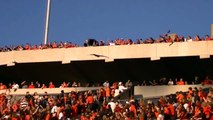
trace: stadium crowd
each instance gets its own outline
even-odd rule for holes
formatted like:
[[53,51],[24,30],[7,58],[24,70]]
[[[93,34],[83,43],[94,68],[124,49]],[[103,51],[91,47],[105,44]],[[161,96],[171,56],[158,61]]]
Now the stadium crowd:
[[[174,80],[171,78],[169,78],[163,77],[158,80],[154,80],[150,81],[144,80],[141,82],[135,81],[137,82],[132,83],[129,79],[124,85],[122,82],[123,81],[117,82],[113,82],[111,88],[114,88],[113,91],[120,86],[122,86],[125,88],[122,89],[126,89],[125,87],[129,88],[129,87],[136,86],[148,86],[165,85],[192,85],[197,84],[208,85],[213,84],[213,80],[210,79],[209,76],[206,76],[204,80],[201,80],[197,75],[196,77],[195,75],[194,80],[188,80],[190,81],[184,80],[182,79],[184,78],[174,78]],[[7,89],[14,89],[27,88],[31,89],[36,88],[59,88],[76,87],[102,87],[102,85],[98,83],[96,84],[91,84],[87,83],[83,85],[79,82],[73,81],[73,83],[63,81],[61,84],[57,85],[55,85],[51,80],[47,86],[45,83],[39,83],[38,81],[34,82],[33,81],[29,82],[24,81],[19,84],[15,82],[11,83],[10,83],[7,85],[2,82],[0,82],[0,90]],[[107,81],[103,83],[104,87],[109,86],[109,81]]]
[[[24,97],[19,97],[11,95],[7,95],[3,93],[0,96],[0,118],[3,120],[67,120],[77,120],[75,119],[84,120],[174,120],[178,119],[182,120],[186,120],[190,119],[195,120],[213,120],[213,89],[209,87],[209,90],[205,91],[201,88],[188,88],[187,92],[178,91],[176,93],[158,98],[156,102],[149,100],[147,101],[143,99],[138,100],[131,97],[127,100],[123,101],[119,99],[115,99],[118,95],[133,86],[132,82],[129,80],[124,84],[121,82],[116,82],[111,85],[109,81],[105,81],[100,89],[93,91],[89,91],[79,92],[71,91],[68,93],[66,93],[62,90],[60,94],[54,95],[50,95],[46,92],[44,95],[40,95],[35,92],[32,96],[28,91]],[[34,85],[32,81],[30,85],[26,85],[26,81],[21,83],[21,86],[31,89],[39,86],[38,82]],[[19,85],[16,83],[9,87],[14,90],[19,89]],[[68,87],[70,83],[63,82],[60,87]],[[50,81],[48,88],[55,88],[55,85]],[[180,85],[184,83],[182,78],[175,84]],[[1,89],[5,89],[8,87],[1,83],[0,86]],[[75,82],[73,82],[72,87],[76,87],[79,85]],[[40,85],[41,88],[45,88],[45,85]]]
[[[158,37],[160,38],[155,39],[151,37],[147,39],[136,39],[135,43],[132,39],[128,39],[118,38],[114,40],[108,40],[106,44],[103,39],[99,41],[95,39],[86,39],[83,45],[84,47],[91,46],[102,46],[123,45],[142,44],[162,43],[169,43],[173,44],[174,42],[178,42],[197,41],[204,41],[213,40],[209,35],[205,35],[205,37],[200,38],[199,35],[197,35],[193,38],[190,36],[187,37],[175,35],[175,37],[173,38],[167,34],[170,32],[167,33]],[[79,45],[75,44],[74,44],[71,42],[58,42],[60,43],[54,42],[49,42],[46,44],[34,45],[30,45],[28,42],[26,45],[10,46],[0,47],[0,52],[14,51],[29,50],[47,49],[60,48],[68,48],[79,47]]]

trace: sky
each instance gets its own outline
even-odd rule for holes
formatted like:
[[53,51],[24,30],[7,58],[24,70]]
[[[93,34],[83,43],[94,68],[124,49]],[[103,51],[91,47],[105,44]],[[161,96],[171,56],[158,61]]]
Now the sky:
[[[193,37],[196,35],[203,37],[207,34],[210,35],[210,25],[213,24],[213,0],[51,0],[51,8],[49,30],[49,36],[48,41],[53,42],[53,41],[60,42],[70,41],[79,45],[82,46],[85,40],[91,38],[104,41],[113,40],[117,38],[129,38],[134,41],[138,38],[146,39],[150,37],[157,38],[162,34],[166,33],[169,29],[172,33],[176,33],[179,35],[187,36],[189,35]],[[0,47],[7,45],[24,45],[29,42],[31,45],[43,43],[44,39],[45,20],[47,0],[0,0]]]

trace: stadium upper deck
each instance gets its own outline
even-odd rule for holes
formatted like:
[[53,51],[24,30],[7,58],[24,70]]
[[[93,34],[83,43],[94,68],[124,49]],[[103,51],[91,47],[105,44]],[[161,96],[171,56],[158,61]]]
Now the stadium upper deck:
[[50,62],[56,62],[69,63],[72,61],[98,60],[113,61],[116,59],[124,59],[145,58],[149,58],[152,60],[159,60],[160,58],[167,57],[173,57],[196,56],[200,56],[200,58],[209,58],[213,53],[213,41],[197,41],[193,42],[182,42],[166,43],[144,44],[126,45],[108,46],[86,47],[64,48],[47,49],[39,50],[21,51],[1,52],[0,55],[0,65],[6,65],[8,66],[15,65],[15,63],[29,63]]
[[[181,37],[175,40],[175,35],[171,42],[168,37],[162,37],[158,40],[154,40],[154,42],[150,39],[145,40],[140,44],[140,40],[136,43],[132,43],[130,39],[123,41],[122,39],[118,39],[103,46],[91,44],[92,46],[87,47],[67,46],[57,44],[55,48],[53,44],[46,48],[38,49],[29,48],[29,50],[20,48],[21,49],[4,52],[0,52],[0,80],[15,81],[32,81],[36,80],[50,82],[48,80],[56,82],[61,80],[66,81],[76,81],[88,83],[99,83],[107,80],[112,81],[121,81],[130,79],[134,81],[145,80],[154,80],[162,77],[173,78],[178,78],[183,77],[186,81],[191,82],[195,76],[199,76],[202,80],[205,75],[213,76],[212,67],[213,42],[211,38],[202,38],[196,37],[196,39],[184,39]],[[200,60],[200,58],[211,58],[209,59],[204,59]],[[158,61],[149,61],[152,60],[160,60]],[[13,67],[6,67],[8,66],[15,66]]]

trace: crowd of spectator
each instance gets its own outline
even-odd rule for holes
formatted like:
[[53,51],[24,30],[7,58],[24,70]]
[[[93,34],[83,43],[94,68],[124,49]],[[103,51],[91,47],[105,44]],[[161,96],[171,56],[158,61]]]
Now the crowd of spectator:
[[[207,85],[211,85],[213,84],[213,80],[210,79],[209,76],[206,76],[204,80],[200,80],[198,76],[195,76],[194,80],[189,80],[187,81],[182,78],[179,79],[175,78],[174,80],[170,78],[163,77],[158,80],[154,80],[150,81],[144,80],[140,82],[138,81],[134,81],[134,83],[129,80],[124,84],[122,81],[118,82],[113,82],[110,88],[112,93],[110,94],[115,97],[116,96],[121,92],[124,92],[122,91],[132,87],[133,86],[148,86],[167,85],[191,85],[198,84]],[[38,81],[34,82],[33,81],[29,82],[24,81],[19,84],[15,82],[11,83],[10,83],[7,85],[2,82],[0,82],[0,90],[8,89],[9,90],[16,90],[22,88],[26,88],[30,89],[37,88],[43,88],[41,89],[48,88],[58,88],[77,87],[100,87],[104,86],[105,87],[109,87],[110,85],[109,81],[105,81],[102,86],[100,83],[95,84],[91,84],[87,83],[83,85],[79,82],[78,83],[74,81],[72,83],[68,82],[65,82],[65,81],[60,84],[56,85],[51,81],[48,83],[48,85],[44,83],[39,83]]]
[[[138,100],[131,97],[127,100],[123,101],[114,99],[116,96],[116,91],[112,94],[113,89],[118,91],[119,93],[127,89],[131,88],[132,83],[129,79],[125,84],[119,82],[111,84],[107,81],[103,83],[101,88],[97,90],[80,92],[71,91],[68,93],[66,93],[62,90],[60,94],[54,95],[50,95],[46,92],[43,96],[36,93],[30,95],[28,91],[24,97],[20,97],[9,95],[2,93],[0,96],[0,119],[11,120],[77,120],[143,120],[177,120],[175,119],[185,120],[189,119],[196,120],[213,120],[213,89],[211,88],[206,92],[201,88],[188,88],[187,92],[178,91],[176,93],[166,96],[161,97],[155,102],[151,100],[147,101],[143,99]],[[48,87],[53,88],[56,87],[51,81]],[[62,83],[65,87],[69,86],[68,83]],[[32,82],[28,87],[33,88]],[[26,83],[22,82],[23,87]],[[78,84],[73,83],[74,87]],[[15,82],[14,86],[18,86]],[[1,87],[5,85],[1,85]]]
[[150,81],[143,80],[141,84],[140,82],[135,85],[139,86],[149,86],[164,85],[190,85],[199,84],[206,85],[213,84],[213,80],[211,80],[207,75],[204,80],[199,80],[201,79],[197,76],[194,76],[196,77],[192,80],[185,80],[182,78],[173,78],[175,79],[163,77],[158,80],[154,80]]
[[[175,42],[179,42],[196,41],[213,40],[213,38],[209,37],[209,35],[205,35],[205,37],[200,38],[199,35],[196,35],[193,39],[191,36],[187,36],[187,37],[175,35],[173,39],[167,32],[167,34],[161,35],[160,34],[159,38],[155,39],[151,37],[147,39],[136,39],[135,43],[132,39],[127,38],[129,39],[118,38],[114,40],[109,40],[106,42],[103,40],[97,41],[99,40],[93,39],[86,39],[83,45],[84,47],[91,46],[105,46],[122,45],[126,45],[139,44],[143,44],[162,43],[169,43],[173,44]],[[60,43],[54,42],[49,42],[46,44],[34,45],[30,45],[28,42],[26,45],[10,46],[0,47],[0,52],[14,51],[29,50],[47,49],[58,48],[68,48],[79,47],[79,45],[75,44],[74,44],[71,42],[58,42]]]
[[80,45],[74,44],[71,42],[59,42],[61,43],[54,42],[50,43],[52,42],[48,42],[47,44],[33,45],[32,45],[28,43],[26,45],[10,46],[0,47],[0,52],[16,51],[29,50],[37,50],[41,49],[40,50],[44,49],[48,49],[61,48],[70,48],[77,47]]

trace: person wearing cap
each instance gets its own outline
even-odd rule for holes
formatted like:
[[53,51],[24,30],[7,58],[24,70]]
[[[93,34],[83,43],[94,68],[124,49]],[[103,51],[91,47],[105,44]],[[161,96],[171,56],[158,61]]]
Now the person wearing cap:
[[123,82],[119,82],[119,87],[118,88],[120,92],[124,92],[122,91],[128,89],[125,87],[124,86],[122,83]]

